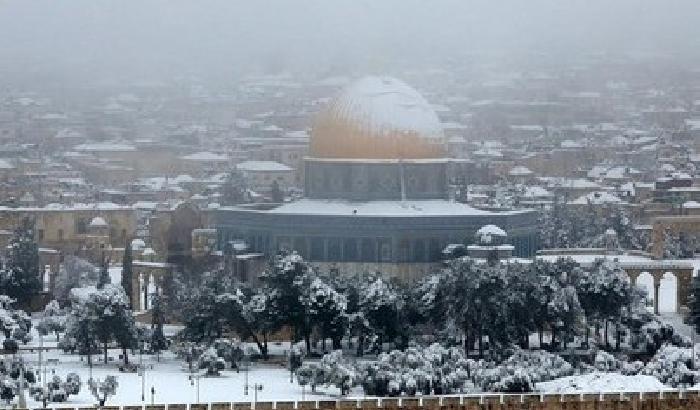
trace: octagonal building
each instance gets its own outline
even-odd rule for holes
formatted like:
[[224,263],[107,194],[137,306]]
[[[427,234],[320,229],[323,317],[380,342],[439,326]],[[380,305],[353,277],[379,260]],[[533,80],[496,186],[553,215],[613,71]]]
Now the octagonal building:
[[244,240],[254,252],[270,254],[283,249],[296,250],[307,260],[325,268],[337,268],[339,272],[375,271],[404,280],[413,280],[438,267],[444,246],[455,243],[470,244],[474,242],[474,233],[482,226],[492,224],[506,229],[516,256],[531,256],[537,248],[537,212],[525,210],[497,212],[476,209],[449,199],[449,183],[460,168],[461,161],[448,158],[441,122],[431,106],[416,90],[399,80],[387,77],[365,77],[348,86],[319,113],[312,126],[309,157],[305,158],[304,199],[267,209],[254,209],[243,207],[221,207],[213,215],[220,246],[231,241]]

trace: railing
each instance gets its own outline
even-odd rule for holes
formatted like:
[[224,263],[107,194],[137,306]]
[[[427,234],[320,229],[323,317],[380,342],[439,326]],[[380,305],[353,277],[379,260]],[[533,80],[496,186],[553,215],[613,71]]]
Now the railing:
[[[483,394],[452,396],[435,396],[392,398],[301,401],[222,402],[189,404],[159,404],[145,405],[103,406],[102,410],[348,410],[352,409],[371,410],[442,410],[446,409],[473,410],[481,409],[504,410],[536,409],[549,410],[615,408],[616,409],[656,409],[695,410],[700,409],[700,392],[695,390],[691,391],[681,390],[669,390],[656,392],[623,392],[560,394],[539,394],[535,393],[517,394]],[[76,410],[94,409],[94,407],[81,407]]]

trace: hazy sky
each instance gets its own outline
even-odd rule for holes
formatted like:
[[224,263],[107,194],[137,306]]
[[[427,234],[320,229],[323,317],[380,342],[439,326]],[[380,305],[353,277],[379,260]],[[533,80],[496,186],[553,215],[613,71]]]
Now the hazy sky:
[[439,65],[446,58],[485,50],[508,53],[541,50],[568,56],[594,51],[611,52],[661,50],[697,58],[700,48],[700,0],[497,0],[481,1],[459,0],[97,0],[0,0],[0,72],[55,73],[172,75],[193,73],[219,76],[255,68],[269,71],[305,69],[330,72],[344,66],[387,66],[399,61]]

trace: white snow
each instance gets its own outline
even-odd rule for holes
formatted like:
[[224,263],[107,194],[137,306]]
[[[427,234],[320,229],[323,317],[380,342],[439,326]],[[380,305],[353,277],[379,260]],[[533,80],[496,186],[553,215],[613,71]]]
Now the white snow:
[[185,160],[194,161],[202,161],[217,162],[221,162],[228,161],[228,157],[225,155],[218,154],[207,151],[198,152],[180,157]]
[[545,382],[537,383],[536,389],[545,393],[587,393],[610,392],[655,392],[671,389],[652,376],[642,375],[626,376],[619,373],[604,373],[596,372],[594,373],[566,377]]
[[108,226],[107,222],[106,221],[103,217],[97,216],[90,221],[89,227],[103,227]]
[[16,167],[9,161],[5,159],[0,159],[0,169],[15,169]]
[[478,229],[476,233],[476,237],[480,238],[481,243],[487,244],[492,242],[492,237],[506,237],[507,233],[499,227],[495,225],[486,225]]
[[292,171],[292,168],[284,164],[278,162],[272,161],[245,161],[236,165],[236,169],[243,171],[254,171],[277,172]]
[[105,142],[103,143],[91,143],[81,144],[74,147],[74,150],[78,151],[89,152],[121,152],[136,151],[136,147],[130,144],[126,143],[115,143]]
[[514,176],[526,176],[534,174],[531,170],[526,167],[522,166],[516,166],[509,171],[509,175]]
[[[147,368],[145,375],[145,401],[141,402],[142,378],[136,373],[120,373],[117,368],[120,351],[110,350],[109,354],[114,360],[105,365],[101,361],[102,355],[93,355],[92,377],[102,380],[108,375],[116,375],[118,384],[116,396],[107,400],[107,405],[118,405],[151,404],[151,387],[155,390],[154,403],[196,403],[197,395],[197,382],[192,383],[184,362],[176,358],[169,352],[164,353],[159,363],[155,356],[144,355],[144,363]],[[289,371],[280,366],[268,365],[252,365],[248,375],[249,394],[244,396],[245,373],[232,370],[223,371],[220,377],[200,377],[199,382],[199,402],[253,402],[253,384],[261,384],[264,388],[257,393],[257,401],[302,400],[302,387],[297,384],[296,379],[291,384]],[[47,366],[49,379],[54,374],[63,378],[72,371],[78,374],[83,384],[78,395],[69,397],[68,401],[61,403],[50,403],[50,407],[86,407],[97,404],[86,385],[90,372],[86,362],[75,355],[67,355],[53,350],[44,354],[44,365],[47,359],[52,359],[52,363]],[[308,400],[330,399],[341,398],[335,388],[323,388],[324,393],[312,394],[307,387],[304,392],[304,398]],[[34,353],[22,355],[38,371],[38,355]],[[27,396],[28,408],[40,408],[41,404]],[[129,355],[131,363],[139,363],[139,355]]]
[[597,204],[595,205],[610,203],[616,203],[620,204],[625,203],[621,199],[614,195],[610,193],[603,191],[596,191],[582,196],[570,202],[570,204],[576,205]]
[[383,201],[354,202],[335,200],[323,200],[301,199],[301,200],[285,204],[266,212],[278,214],[300,214],[333,215],[382,216],[390,217],[413,216],[488,215],[494,213],[487,211],[476,209],[464,204],[442,200]]

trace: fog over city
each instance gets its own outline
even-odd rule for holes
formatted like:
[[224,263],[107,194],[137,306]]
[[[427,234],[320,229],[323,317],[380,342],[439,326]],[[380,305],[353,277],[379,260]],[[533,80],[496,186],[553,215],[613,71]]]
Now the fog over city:
[[0,65],[3,75],[34,74],[75,79],[97,77],[104,79],[136,76],[151,77],[195,75],[223,80],[249,70],[271,73],[287,70],[331,72],[347,69],[376,71],[390,68],[395,64],[422,66],[438,66],[446,61],[470,61],[475,53],[498,55],[508,64],[573,61],[588,53],[632,54],[659,53],[674,60],[697,61],[700,45],[697,23],[700,5],[694,0],[653,1],[649,0],[498,1],[440,0],[427,2],[418,0],[354,1],[299,0],[234,1],[224,0],[184,1],[180,0],[114,1],[3,0],[0,4],[0,47],[3,57]]
[[700,0],[0,0],[0,407],[17,409],[216,410],[433,410],[700,409],[700,85]]

